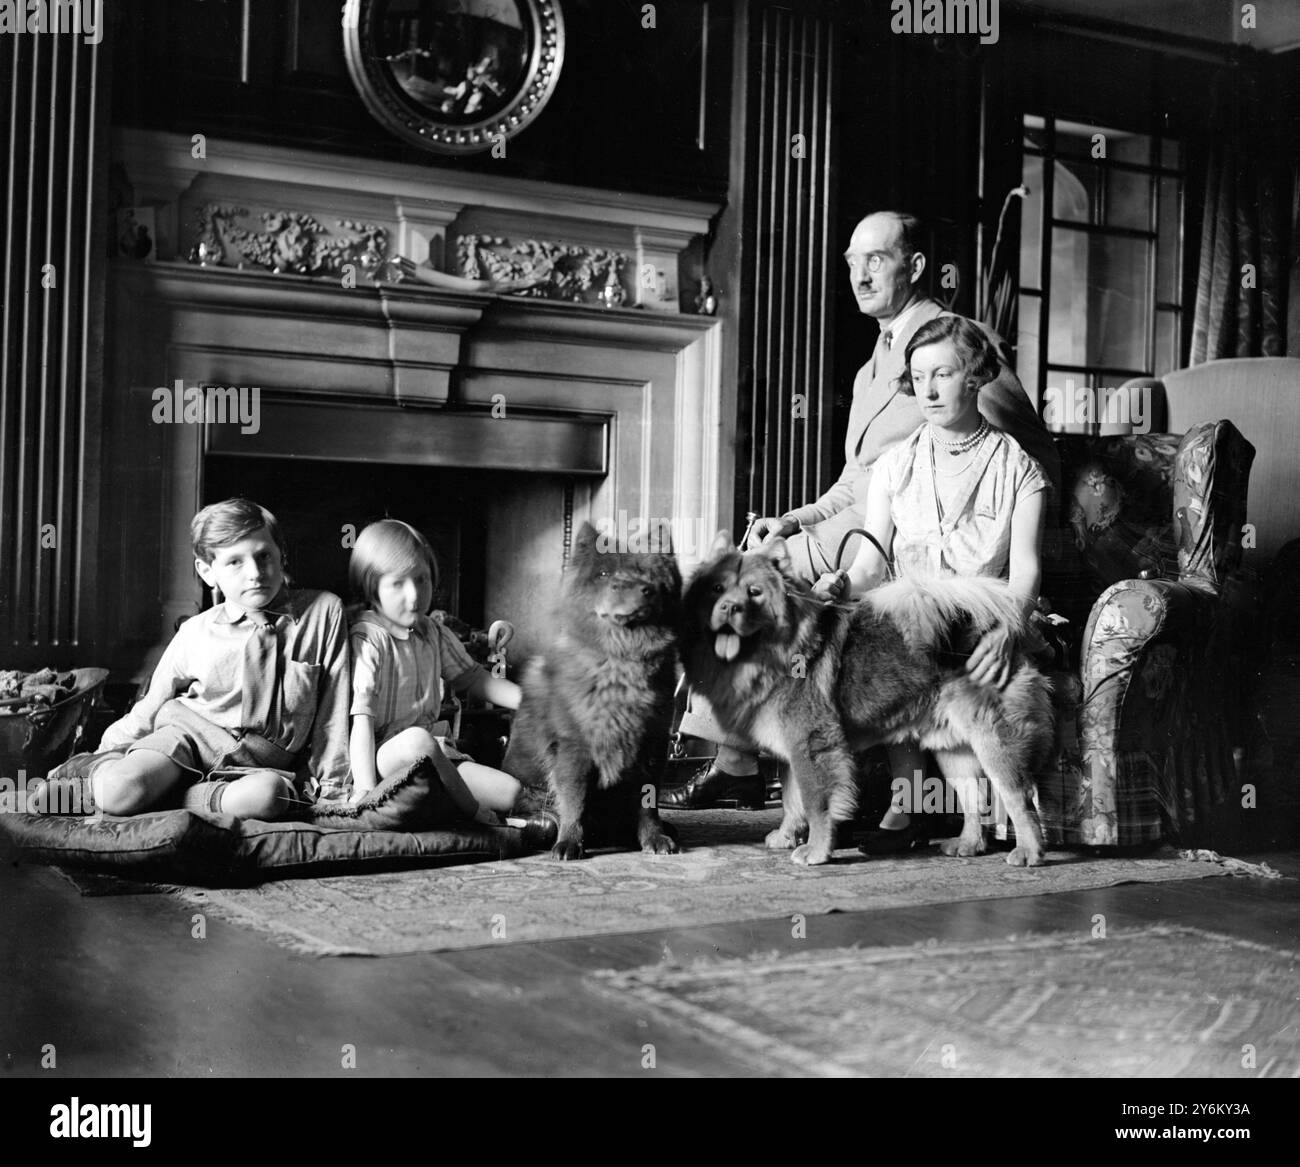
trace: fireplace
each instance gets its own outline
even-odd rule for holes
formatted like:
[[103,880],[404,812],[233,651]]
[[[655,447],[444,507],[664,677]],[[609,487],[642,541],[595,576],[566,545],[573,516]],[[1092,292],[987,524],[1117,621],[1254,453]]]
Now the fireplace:
[[[678,287],[677,261],[710,221],[702,205],[519,182],[497,184],[421,167],[370,163],[362,176],[341,159],[209,141],[207,164],[190,159],[187,143],[131,131],[116,143],[144,203],[151,191],[158,210],[161,262],[115,265],[111,300],[115,401],[105,432],[115,486],[104,556],[121,654],[113,664],[125,671],[201,601],[188,550],[188,521],[199,505],[233,493],[246,493],[278,513],[289,537],[292,572],[300,585],[345,592],[347,529],[390,513],[426,530],[449,571],[442,603],[475,626],[509,618],[518,629],[511,660],[544,648],[568,545],[580,522],[669,519],[679,531],[714,531],[727,524],[733,458],[724,434],[718,321],[648,303],[632,307],[320,277],[224,265],[200,266],[166,255],[185,255],[206,207],[306,206],[319,221],[377,224],[406,252],[443,253],[461,223],[480,241],[532,232],[645,259]],[[256,393],[257,423],[152,424],[156,391],[180,383],[184,388],[235,387]],[[703,553],[694,537],[684,570]]]
[[484,613],[488,484],[481,481],[481,473],[395,464],[209,455],[204,464],[204,503],[239,495],[260,501],[278,517],[285,537],[288,570],[292,579],[349,599],[348,564],[355,535],[370,522],[386,517],[402,518],[427,536],[437,559],[440,582],[434,596],[434,607],[452,612],[475,627],[485,627]]

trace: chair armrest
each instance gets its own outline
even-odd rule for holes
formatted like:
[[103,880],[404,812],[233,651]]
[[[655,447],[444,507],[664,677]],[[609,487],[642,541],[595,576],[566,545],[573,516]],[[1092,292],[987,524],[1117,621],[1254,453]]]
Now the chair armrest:
[[1082,666],[1085,700],[1092,700],[1095,689],[1108,684],[1127,685],[1128,674],[1150,648],[1160,643],[1195,642],[1199,621],[1203,635],[1204,623],[1220,603],[1214,590],[1194,580],[1127,579],[1110,586],[1095,602],[1086,625],[1082,650]]
[[1086,630],[1082,664],[1083,702],[1079,716],[1082,760],[1091,782],[1094,813],[1114,812],[1119,823],[1154,825],[1163,820],[1175,835],[1185,835],[1220,795],[1231,774],[1231,751],[1224,730],[1232,686],[1227,661],[1215,662],[1223,644],[1218,631],[1223,614],[1221,599],[1214,588],[1197,580],[1124,580],[1110,587],[1096,602]]
[[[1163,751],[1168,748],[1177,698],[1201,654],[1205,627],[1211,619],[1218,600],[1212,591],[1194,583],[1166,580],[1125,580],[1111,586],[1097,601],[1088,622],[1082,653],[1083,708],[1080,717],[1084,756],[1107,750],[1112,757],[1132,751]],[[1146,716],[1125,716],[1140,703]]]

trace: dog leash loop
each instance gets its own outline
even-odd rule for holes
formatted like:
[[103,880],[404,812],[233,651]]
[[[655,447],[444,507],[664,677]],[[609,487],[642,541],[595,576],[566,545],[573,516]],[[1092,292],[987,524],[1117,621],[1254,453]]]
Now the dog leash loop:
[[893,569],[889,556],[878,540],[868,531],[862,528],[854,528],[849,530],[843,535],[837,551],[834,568],[836,572],[842,570],[842,560],[849,540],[855,535],[861,535],[875,546],[881,555],[886,567],[888,578],[893,579],[894,575]]

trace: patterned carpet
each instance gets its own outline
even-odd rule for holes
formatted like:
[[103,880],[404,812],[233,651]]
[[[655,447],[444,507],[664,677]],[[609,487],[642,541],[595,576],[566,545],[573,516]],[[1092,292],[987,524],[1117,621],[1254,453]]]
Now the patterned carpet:
[[1300,1075],[1300,955],[1190,928],[1159,926],[1093,939],[1086,933],[993,942],[878,949],[817,951],[798,955],[724,961],[689,970],[660,967],[593,974],[592,984],[625,1004],[652,1011],[751,1059],[757,1073],[787,1076],[994,1077],[1292,1077]]
[[749,920],[1071,891],[1134,882],[1155,882],[1227,874],[1223,865],[1184,860],[1171,851],[1143,858],[1095,858],[1069,853],[1051,853],[1047,867],[1010,869],[999,852],[973,859],[943,858],[934,848],[893,859],[867,858],[854,851],[837,852],[837,862],[814,870],[793,865],[787,852],[767,851],[761,839],[779,820],[779,810],[762,812],[723,811],[665,816],[680,830],[683,854],[599,853],[581,862],[561,863],[544,854],[513,860],[415,871],[278,881],[252,888],[224,890],[172,889],[179,897],[213,915],[260,931],[293,950],[315,955],[378,955],[451,950],[500,944],[676,928]]

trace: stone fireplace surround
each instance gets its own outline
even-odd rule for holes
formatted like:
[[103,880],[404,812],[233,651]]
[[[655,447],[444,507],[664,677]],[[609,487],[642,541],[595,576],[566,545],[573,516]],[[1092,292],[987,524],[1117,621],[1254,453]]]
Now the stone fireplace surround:
[[[188,520],[205,499],[204,466],[208,454],[464,468],[487,485],[485,619],[509,618],[518,629],[512,660],[545,646],[548,610],[558,591],[568,522],[670,519],[683,544],[682,567],[688,571],[708,547],[698,535],[726,525],[733,455],[722,421],[735,408],[721,384],[719,321],[656,307],[615,308],[520,296],[446,291],[412,283],[346,286],[339,279],[195,265],[181,260],[195,242],[200,208],[214,201],[382,225],[394,254],[438,262],[460,230],[616,249],[657,266],[675,295],[683,251],[707,231],[715,206],[352,159],[208,140],[206,159],[193,159],[189,138],[122,130],[113,147],[135,189],[135,204],[155,207],[160,260],[153,263],[114,260],[110,281],[110,411],[106,420],[105,563],[110,616],[106,632],[120,670],[138,667],[142,652],[169,639],[176,618],[197,611],[200,598],[189,555]],[[255,434],[221,424],[156,424],[152,419],[154,391],[181,381],[187,386],[257,387],[261,421]]]

